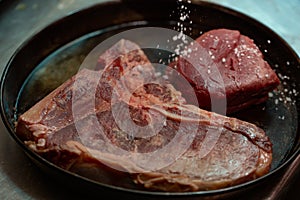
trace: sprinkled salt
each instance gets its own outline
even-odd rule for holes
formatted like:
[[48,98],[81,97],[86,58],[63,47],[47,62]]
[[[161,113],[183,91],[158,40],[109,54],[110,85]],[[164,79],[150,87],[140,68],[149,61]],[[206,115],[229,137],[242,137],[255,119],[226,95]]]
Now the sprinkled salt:
[[269,98],[271,98],[275,95],[271,92],[269,92],[268,95]]
[[161,72],[155,72],[155,77],[159,77],[163,74]]
[[278,116],[278,119],[284,120],[285,118],[285,116]]

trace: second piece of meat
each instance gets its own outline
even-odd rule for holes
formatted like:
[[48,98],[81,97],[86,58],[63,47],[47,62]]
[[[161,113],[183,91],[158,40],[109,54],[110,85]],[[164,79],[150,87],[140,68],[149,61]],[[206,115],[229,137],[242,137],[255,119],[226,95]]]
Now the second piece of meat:
[[[179,57],[178,60],[169,65],[175,69],[193,86],[188,88],[177,82],[177,76],[174,75],[174,71],[170,71],[169,76],[171,83],[180,91],[187,100],[192,99],[192,95],[196,94],[199,106],[207,110],[211,110],[212,102],[226,102],[227,113],[232,113],[263,102],[267,100],[269,92],[276,88],[280,83],[276,74],[264,58],[262,53],[256,45],[253,40],[236,30],[220,29],[216,29],[205,33],[197,39],[195,43],[189,46],[191,54],[187,57]],[[219,75],[220,77],[219,90],[214,90],[214,80]],[[192,57],[193,63],[189,62],[189,57]]]

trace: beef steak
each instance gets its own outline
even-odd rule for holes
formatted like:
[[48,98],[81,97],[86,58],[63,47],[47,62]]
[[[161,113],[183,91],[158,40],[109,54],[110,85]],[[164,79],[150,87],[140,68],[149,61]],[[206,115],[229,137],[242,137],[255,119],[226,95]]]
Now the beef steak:
[[[220,29],[215,29],[205,33],[195,40],[200,45],[203,51],[199,51],[197,45],[192,44],[188,47],[192,52],[190,56],[196,58],[196,62],[192,64],[182,57],[179,57],[178,60],[169,65],[175,69],[188,80],[193,87],[187,88],[176,82],[176,77],[173,72],[168,74],[172,83],[179,91],[182,91],[184,97],[189,101],[191,94],[196,94],[199,106],[207,110],[211,110],[211,103],[212,99],[222,101],[226,100],[227,106],[227,113],[239,111],[253,105],[261,103],[267,100],[268,93],[277,87],[280,82],[276,74],[264,59],[262,53],[253,41],[253,40],[236,30]],[[210,84],[205,84],[209,80],[214,80],[216,74],[212,73],[211,62],[215,65],[222,79],[225,90],[225,94],[218,91],[210,91]],[[202,53],[206,50],[206,54]]]
[[154,76],[155,70],[141,49],[135,44],[126,40],[122,40],[107,51],[111,54],[116,54],[116,59],[105,60],[106,55],[99,58],[106,66],[98,71],[83,69],[19,117],[16,128],[16,132],[32,150],[64,169],[104,182],[121,185],[126,187],[128,183],[116,183],[116,177],[123,177],[132,178],[133,182],[148,189],[175,192],[217,189],[237,184],[254,179],[267,173],[270,167],[272,159],[272,145],[262,129],[250,123],[203,110],[195,106],[186,104],[180,93],[173,86]]

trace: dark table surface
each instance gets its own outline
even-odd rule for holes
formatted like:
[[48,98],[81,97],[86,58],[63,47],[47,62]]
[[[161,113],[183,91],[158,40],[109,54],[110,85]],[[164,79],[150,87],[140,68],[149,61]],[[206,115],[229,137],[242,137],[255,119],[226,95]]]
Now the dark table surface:
[[[0,1],[0,70],[1,74],[9,59],[18,47],[29,37],[42,28],[46,26],[51,22],[81,8],[87,7],[95,3],[104,2],[104,0],[53,0],[49,1],[33,0],[4,0]],[[0,125],[0,199],[83,199],[84,197],[69,189],[59,186],[51,179],[43,173],[32,163],[8,134],[1,120]],[[257,19],[272,29],[288,42],[295,51],[300,55],[300,0],[289,0],[285,1],[279,0],[246,0],[242,1],[236,0],[215,0],[214,2],[230,7],[253,17]],[[300,199],[300,171],[299,167],[290,176],[286,174],[268,185],[259,192],[262,194],[248,194],[252,199]],[[288,178],[288,185],[284,182]],[[272,196],[274,190],[276,194]]]

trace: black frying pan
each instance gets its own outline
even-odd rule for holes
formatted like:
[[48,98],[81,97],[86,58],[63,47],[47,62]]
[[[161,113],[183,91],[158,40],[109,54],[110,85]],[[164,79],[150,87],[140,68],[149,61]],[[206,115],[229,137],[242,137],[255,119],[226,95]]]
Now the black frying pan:
[[[14,124],[18,116],[25,111],[71,76],[76,73],[85,56],[100,42],[109,37],[124,30],[140,27],[150,26],[172,28],[177,24],[180,16],[177,12],[178,3],[175,1],[163,0],[148,1],[130,0],[119,2],[113,2],[96,5],[69,15],[51,24],[26,41],[13,56],[5,68],[1,81],[1,113],[5,124],[11,135],[32,160],[39,166],[48,173],[56,175],[58,179],[69,180],[74,187],[79,187],[94,194],[106,192],[112,195],[126,194],[123,198],[135,195],[142,195],[149,198],[173,198],[188,197],[192,198],[205,197],[228,197],[255,189],[271,180],[273,176],[279,176],[286,167],[299,155],[300,147],[300,131],[298,131],[300,102],[298,91],[300,91],[300,63],[299,58],[291,48],[275,33],[260,23],[244,15],[217,5],[205,2],[195,2],[191,4],[185,4],[191,11],[190,17],[194,24],[185,24],[193,28],[188,34],[195,39],[200,33],[217,28],[226,28],[240,30],[242,34],[251,37],[263,52],[267,60],[281,78],[282,83],[278,91],[272,95],[266,103],[239,113],[234,114],[235,117],[254,123],[263,128],[273,143],[274,157],[271,172],[261,178],[233,187],[217,190],[170,194],[161,192],[154,192],[138,189],[131,185],[127,187],[116,184],[112,185],[107,183],[82,177],[63,170],[50,163],[27,148],[21,140],[15,135]],[[155,60],[155,56],[149,55],[150,59]]]

